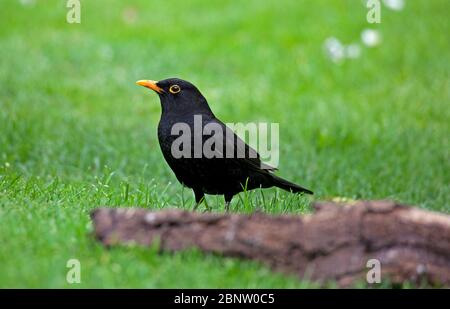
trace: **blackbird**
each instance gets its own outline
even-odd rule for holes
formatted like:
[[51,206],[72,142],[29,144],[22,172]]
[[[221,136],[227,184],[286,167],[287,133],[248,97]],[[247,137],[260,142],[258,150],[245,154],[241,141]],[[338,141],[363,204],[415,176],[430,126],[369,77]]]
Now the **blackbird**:
[[[205,194],[224,195],[226,211],[234,195],[246,190],[260,188],[277,187],[295,193],[305,193],[312,194],[314,192],[279,177],[273,174],[274,168],[262,162],[258,153],[244,142],[213,114],[205,98],[197,88],[190,82],[177,78],[170,78],[160,81],[144,80],[136,81],[137,84],[148,88],[156,92],[160,99],[162,112],[158,128],[158,139],[163,156],[181,184],[192,189],[194,193],[196,203],[195,210],[204,200],[206,208],[209,208],[204,197]],[[179,144],[179,138],[183,138],[188,142],[178,149],[185,151],[181,156],[173,150],[175,143]],[[213,147],[204,148],[208,138]],[[180,131],[187,134],[181,137]],[[206,153],[205,149],[210,149],[210,153]],[[198,130],[198,123],[200,127],[204,130]],[[208,126],[214,130],[206,130]],[[178,129],[183,127],[186,131]]]

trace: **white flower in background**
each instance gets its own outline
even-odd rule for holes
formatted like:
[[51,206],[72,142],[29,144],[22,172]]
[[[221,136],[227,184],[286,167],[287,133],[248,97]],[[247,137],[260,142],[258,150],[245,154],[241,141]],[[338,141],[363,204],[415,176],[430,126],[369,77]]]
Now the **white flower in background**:
[[346,58],[353,59],[359,58],[361,54],[361,49],[359,45],[357,44],[352,44],[345,46],[345,54]]
[[347,45],[342,44],[338,39],[334,37],[329,37],[331,38],[326,39],[324,45],[324,49],[328,57],[335,63],[339,63],[346,59],[355,59],[361,56],[361,49],[360,45],[355,43]]
[[[336,37],[328,37],[324,43],[324,49],[328,57],[335,63],[340,63],[346,59],[355,59],[361,57],[362,49],[359,43],[354,43],[347,45],[342,44]],[[381,44],[382,36],[378,30],[372,29],[364,29],[361,33],[361,41],[365,47],[372,48]],[[374,7],[376,4],[380,10],[381,1],[388,9],[398,11],[404,10],[405,5],[405,0],[360,0],[369,8]]]
[[344,59],[345,55],[345,49],[343,45],[338,39],[334,37],[331,37],[326,39],[324,45],[324,49],[327,55],[332,61],[337,63],[342,61]]
[[365,46],[366,45],[368,47],[374,47],[380,44],[381,42],[381,37],[380,33],[376,30],[370,29],[365,29],[361,34],[361,39]]
[[405,1],[403,0],[383,0],[383,4],[390,9],[397,11],[402,11],[405,5]]

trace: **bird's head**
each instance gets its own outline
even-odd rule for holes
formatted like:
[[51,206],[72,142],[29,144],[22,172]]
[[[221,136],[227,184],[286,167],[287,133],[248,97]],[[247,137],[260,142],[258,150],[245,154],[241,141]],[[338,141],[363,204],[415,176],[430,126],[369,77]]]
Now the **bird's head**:
[[194,113],[192,114],[212,113],[206,100],[199,90],[190,82],[177,78],[168,78],[160,81],[146,80],[140,80],[135,83],[150,89],[156,92],[160,99],[163,113],[175,114],[179,114]]

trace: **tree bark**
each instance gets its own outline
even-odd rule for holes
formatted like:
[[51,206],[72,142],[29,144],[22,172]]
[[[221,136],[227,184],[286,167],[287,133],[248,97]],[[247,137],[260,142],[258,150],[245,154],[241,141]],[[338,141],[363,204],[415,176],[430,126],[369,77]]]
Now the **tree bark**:
[[319,202],[314,204],[315,213],[302,216],[292,215],[283,215],[275,216],[259,213],[248,215],[191,212],[174,209],[154,212],[138,208],[98,208],[91,215],[93,220],[95,237],[107,246],[133,243],[148,246],[157,241],[162,250],[177,251],[192,247],[211,253],[260,261],[274,269],[285,273],[294,274],[302,278],[323,283],[332,280],[344,287],[359,281],[366,282],[368,272],[374,264],[368,267],[368,261],[374,259],[379,261],[381,268],[381,281],[388,280],[392,283],[402,283],[406,281],[418,284],[424,283],[435,286],[450,286],[450,216],[405,206],[389,201],[358,201],[350,203]]

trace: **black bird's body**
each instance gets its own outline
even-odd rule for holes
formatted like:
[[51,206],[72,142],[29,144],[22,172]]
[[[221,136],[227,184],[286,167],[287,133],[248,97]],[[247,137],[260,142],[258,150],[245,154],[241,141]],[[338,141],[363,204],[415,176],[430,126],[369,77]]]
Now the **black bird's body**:
[[[201,202],[205,194],[224,195],[227,206],[234,195],[242,191],[275,186],[293,192],[303,192],[312,194],[312,192],[277,176],[272,173],[275,169],[262,163],[256,151],[246,144],[217,118],[210,109],[206,100],[197,88],[188,82],[173,78],[157,82],[147,81],[139,81],[138,84],[145,86],[156,91],[160,96],[162,112],[158,128],[158,138],[162,153],[168,164],[175,174],[179,182],[193,190],[197,204]],[[189,156],[176,158],[172,151],[172,145],[179,135],[172,132],[174,125],[182,123],[190,129],[191,134],[190,139],[191,147]],[[202,149],[205,142],[210,138],[221,139],[218,144],[224,145],[222,149],[213,147],[214,156],[195,156],[195,143],[201,143]],[[221,134],[204,134],[203,131],[207,125],[223,129]],[[223,152],[227,149],[234,149],[234,156],[228,158]],[[245,154],[244,158],[237,155],[238,151]],[[201,122],[201,130],[197,129]]]

